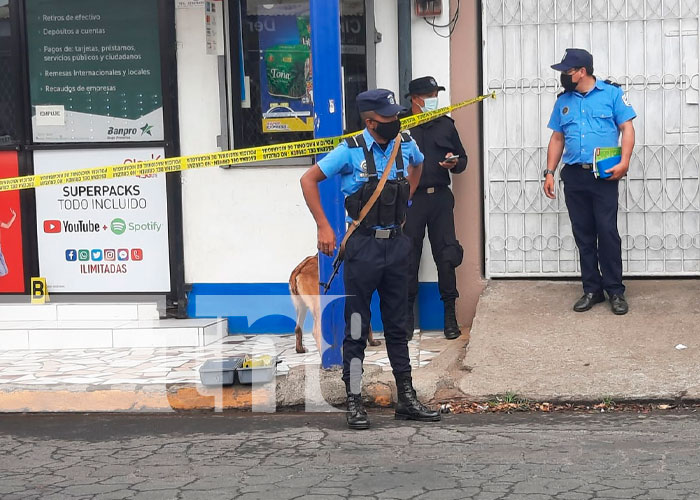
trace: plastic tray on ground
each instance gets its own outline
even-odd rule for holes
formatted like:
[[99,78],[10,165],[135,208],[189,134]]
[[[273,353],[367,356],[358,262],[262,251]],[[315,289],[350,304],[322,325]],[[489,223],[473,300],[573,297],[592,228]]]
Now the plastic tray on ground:
[[273,355],[270,366],[247,368],[238,367],[236,370],[239,382],[246,385],[266,383],[272,381],[276,375],[277,365],[279,362],[276,356]]
[[202,366],[199,371],[202,384],[206,386],[212,386],[233,385],[235,372],[244,363],[244,357],[231,357],[222,359],[211,359],[206,361]]

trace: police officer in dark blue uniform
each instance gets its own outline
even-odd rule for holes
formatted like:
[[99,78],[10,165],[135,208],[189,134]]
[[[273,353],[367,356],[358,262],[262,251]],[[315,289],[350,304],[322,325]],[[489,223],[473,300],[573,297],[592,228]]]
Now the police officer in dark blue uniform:
[[[618,181],[627,174],[635,141],[635,132],[632,120],[637,116],[619,86],[599,80],[593,75],[593,57],[587,50],[570,48],[566,52],[561,62],[551,67],[561,73],[561,81],[564,91],[557,99],[548,126],[553,130],[548,149],[547,168],[544,172],[544,191],[547,197],[554,199],[554,173],[563,154],[564,167],[561,174],[567,206],[580,256],[580,262],[584,294],[574,305],[574,311],[583,312],[604,301],[607,292],[613,314],[622,315],[628,313],[628,304],[624,296],[625,288],[622,281],[621,241],[617,225],[618,199]],[[616,146],[622,147],[621,163],[605,171],[611,176],[606,179],[595,177],[592,171],[595,148]]]
[[[413,317],[414,303],[418,293],[418,275],[426,227],[433,257],[438,273],[438,286],[444,309],[444,334],[447,339],[457,339],[461,334],[456,318],[455,301],[459,295],[457,290],[455,269],[462,263],[463,249],[456,238],[453,212],[455,200],[450,187],[451,180],[450,173],[459,174],[465,171],[467,166],[467,156],[452,118],[444,116],[412,129],[411,134],[425,156],[423,170],[418,188],[408,211],[405,232],[413,241],[409,282],[409,339],[413,334]],[[438,92],[445,89],[431,76],[414,79],[409,85],[413,114],[438,110]]]
[[[440,421],[440,414],[420,404],[413,389],[407,338],[407,279],[411,242],[402,230],[408,201],[417,187],[424,157],[408,133],[401,134],[398,113],[404,110],[397,102],[393,93],[381,88],[360,93],[356,99],[360,115],[366,126],[363,132],[346,140],[304,174],[301,183],[305,199],[318,227],[318,250],[332,256],[336,246],[335,236],[321,205],[318,182],[339,174],[349,222],[359,220],[359,214],[373,193],[386,168],[390,169],[388,180],[378,200],[346,243],[344,258],[345,310],[345,336],[343,346],[343,380],[346,386],[348,407],[347,420],[351,429],[368,429],[370,423],[361,398],[362,364],[370,327],[370,303],[374,291],[378,290],[387,351],[397,385],[398,401],[394,418],[427,421]],[[397,139],[402,142],[394,164],[388,164]]]

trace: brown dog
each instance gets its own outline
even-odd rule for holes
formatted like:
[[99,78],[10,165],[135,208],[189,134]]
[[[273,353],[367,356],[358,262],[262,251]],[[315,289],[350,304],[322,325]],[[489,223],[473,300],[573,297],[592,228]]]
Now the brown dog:
[[[319,288],[318,257],[314,255],[306,258],[292,271],[289,281],[289,286],[292,299],[297,315],[295,331],[296,339],[296,353],[303,353],[307,352],[303,345],[302,330],[307,313],[310,309],[313,319],[313,336],[320,354],[321,350],[321,314]],[[382,342],[374,340],[372,331],[370,326],[368,343],[372,346],[379,346]]]

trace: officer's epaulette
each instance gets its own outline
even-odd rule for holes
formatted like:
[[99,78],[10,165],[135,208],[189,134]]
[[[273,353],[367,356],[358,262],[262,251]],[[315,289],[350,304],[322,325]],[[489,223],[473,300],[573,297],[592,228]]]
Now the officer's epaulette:
[[411,142],[413,139],[410,132],[409,130],[401,132],[401,139],[402,143],[404,143]]
[[558,99],[566,93],[566,91],[564,91],[560,92],[557,96],[557,100]]
[[347,138],[345,140],[346,143],[349,148],[359,148],[363,147],[364,141],[361,133]]
[[607,80],[604,80],[604,83],[615,86],[616,87],[621,87],[621,85],[620,84],[609,79],[605,79]]

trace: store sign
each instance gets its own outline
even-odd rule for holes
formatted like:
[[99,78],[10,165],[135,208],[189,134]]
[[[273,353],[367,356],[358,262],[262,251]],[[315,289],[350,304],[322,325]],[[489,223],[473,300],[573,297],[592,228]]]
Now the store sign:
[[[94,182],[44,187],[36,192],[37,224],[40,274],[47,279],[48,292],[166,292],[170,290],[167,202],[165,174],[157,174]],[[114,165],[161,158],[164,154],[161,148],[111,149],[72,151],[37,151],[34,156],[35,172],[39,174],[104,165]]]
[[205,22],[206,44],[206,51],[208,55],[225,55],[224,46],[225,42],[224,37],[224,9],[222,0],[206,0],[205,5]]
[[33,136],[35,142],[141,142],[164,139],[157,0],[60,0],[26,0],[28,34]]
[[[22,236],[22,224],[20,206],[20,196],[18,191],[0,192],[0,293],[25,293],[25,287]],[[16,152],[0,151],[0,178],[16,177],[18,173],[18,157]]]
[[312,78],[309,5],[305,3],[273,4],[258,6],[258,10],[248,17],[247,29],[257,33],[259,38],[259,47],[263,57],[260,78],[261,100],[263,112],[262,123],[262,133],[297,132],[314,131],[313,115]]
[[204,6],[205,0],[176,0],[176,9],[187,9],[200,8]]

